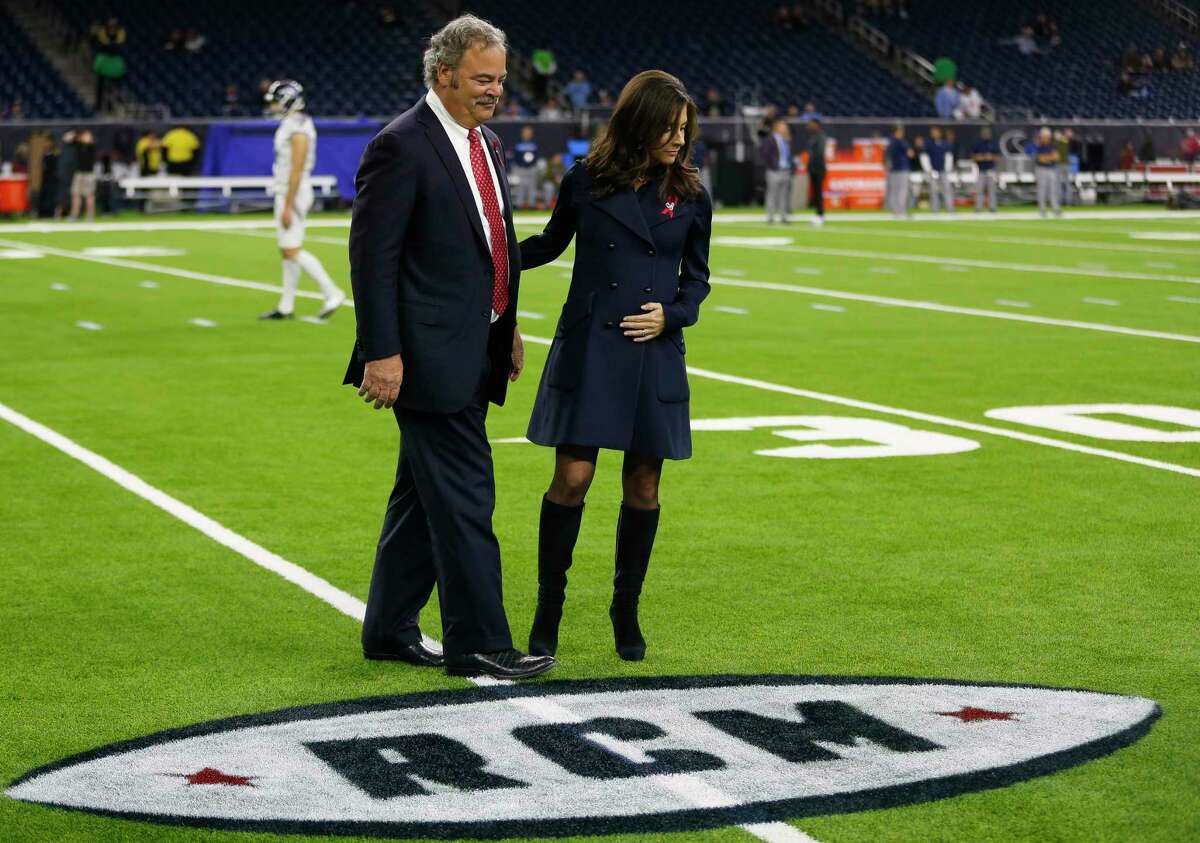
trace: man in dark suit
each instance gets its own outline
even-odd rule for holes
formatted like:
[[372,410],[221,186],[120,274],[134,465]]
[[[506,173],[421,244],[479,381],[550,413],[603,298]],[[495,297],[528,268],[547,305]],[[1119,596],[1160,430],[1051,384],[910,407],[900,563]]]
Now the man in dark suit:
[[[500,552],[492,527],[496,485],[485,425],[488,401],[503,404],[508,380],[516,381],[523,366],[523,347],[515,320],[520,262],[500,141],[482,125],[495,114],[506,76],[506,40],[502,31],[468,14],[452,21],[432,37],[423,61],[429,92],[417,105],[390,123],[368,144],[358,171],[349,246],[357,323],[356,344],[345,379],[375,408],[394,408],[402,439],[399,463],[376,554],[362,637],[365,657],[444,667],[450,674],[519,679],[540,675],[555,665],[553,657],[531,657],[514,649],[502,602]],[[417,618],[436,584],[442,612],[444,656],[423,642]]]

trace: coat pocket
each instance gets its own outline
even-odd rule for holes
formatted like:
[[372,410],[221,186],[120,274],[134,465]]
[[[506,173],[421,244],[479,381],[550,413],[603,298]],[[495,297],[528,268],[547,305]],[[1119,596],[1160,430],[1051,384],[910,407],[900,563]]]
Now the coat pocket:
[[555,334],[556,337],[563,337],[585,319],[591,315],[595,294],[594,292],[572,298],[570,296],[564,304]]
[[564,391],[572,391],[577,387],[586,364],[586,353],[594,293],[568,300],[564,305],[551,351],[547,361],[547,382],[550,387]]
[[684,359],[685,347],[682,331],[674,331],[666,335],[667,343],[655,343],[657,354],[657,394],[660,401],[667,403],[674,403],[688,401],[690,397],[690,392]]
[[401,303],[402,312],[406,321],[427,326],[442,326],[450,324],[451,320],[448,307],[444,305],[430,302],[408,300]]

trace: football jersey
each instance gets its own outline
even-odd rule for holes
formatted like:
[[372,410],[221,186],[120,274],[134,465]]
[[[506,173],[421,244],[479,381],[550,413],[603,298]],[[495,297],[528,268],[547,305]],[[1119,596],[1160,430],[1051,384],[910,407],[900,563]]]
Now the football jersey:
[[291,141],[292,136],[299,133],[309,136],[308,148],[302,171],[301,184],[305,184],[311,175],[315,162],[317,136],[312,118],[302,112],[295,112],[282,120],[274,136],[274,152],[273,181],[276,192],[282,194],[286,192],[293,163]]

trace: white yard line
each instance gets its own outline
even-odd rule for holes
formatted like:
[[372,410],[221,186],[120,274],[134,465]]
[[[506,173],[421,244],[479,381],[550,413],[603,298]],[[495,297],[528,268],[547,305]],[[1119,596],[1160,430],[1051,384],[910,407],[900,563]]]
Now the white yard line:
[[[727,278],[712,275],[709,282],[714,285],[766,290],[871,303],[891,307],[899,307],[968,316],[1101,332],[1190,343],[1200,343],[1200,336],[1171,333],[1107,324],[1045,317],[1001,311],[955,306],[932,302],[866,294],[788,284]],[[1029,303],[998,299],[997,303],[1018,307],[1028,307]]]
[[[1200,249],[1191,249],[1147,246],[1125,243],[1106,243],[1097,241],[1069,240],[1026,237],[993,236],[981,235],[975,232],[964,233],[946,232],[907,231],[874,227],[859,229],[844,225],[826,227],[828,232],[837,235],[861,234],[876,237],[947,241],[956,242],[966,245],[979,242],[1002,244],[1043,246],[1091,251],[1110,251],[1191,256],[1200,260]],[[1170,265],[1164,268],[1174,268]]]
[[1120,271],[1105,271],[1076,267],[1054,265],[1014,263],[997,261],[925,255],[918,255],[823,247],[763,245],[745,241],[735,243],[727,239],[718,245],[727,248],[740,248],[838,257],[905,262],[946,266],[953,265],[983,269],[1008,270],[1039,274],[1053,274],[1111,279],[1172,282],[1177,283],[1200,284],[1200,277],[1169,274],[1160,274]]
[[[188,270],[121,258],[106,257],[52,247],[38,246],[39,250],[54,256],[70,258],[124,268],[135,269],[141,272],[152,272],[227,286],[273,292],[279,292],[281,287],[266,283],[232,278],[225,276],[196,272]],[[6,245],[13,241],[0,240],[0,245]],[[307,295],[302,290],[298,295]]]
[[[0,403],[0,418],[87,466],[113,482],[262,568],[278,575],[360,623],[364,620],[366,607],[362,601],[302,567],[271,552],[105,458],[55,431]],[[709,807],[707,799],[701,797],[702,791],[717,800],[717,805],[732,805],[734,800],[707,787],[703,781],[693,776],[656,776],[654,783],[672,791],[696,807]],[[784,822],[743,824],[744,831],[768,843],[815,843],[813,838]],[[581,718],[562,705],[534,697],[514,698],[511,702],[548,722],[581,722]],[[487,678],[475,678],[467,680],[480,687],[511,684]],[[434,640],[426,637],[426,644],[437,644]]]
[[1200,297],[1176,296],[1169,296],[1167,300],[1179,303],[1200,304]]
[[[1025,433],[865,402],[854,399],[774,384],[768,382],[689,367],[688,371],[696,376],[848,406],[970,430],[1131,463],[1200,478],[1200,470],[1159,461]],[[212,283],[279,293],[279,287],[258,282],[248,282],[118,259],[89,256],[62,250],[54,250],[64,256],[83,260],[122,264],[135,263],[137,269],[157,271]],[[527,342],[550,345],[551,339],[522,334]],[[1140,335],[1149,333],[1104,325],[1118,333],[1133,333]],[[756,282],[746,282],[731,279],[722,282],[734,287]],[[1020,314],[1002,314],[1003,318],[1022,320],[1028,318]],[[861,298],[856,294],[833,294],[835,298]],[[1182,339],[1183,335],[1159,334],[1159,338]],[[353,307],[353,300],[347,299],[342,306]],[[1181,341],[1197,342],[1200,338],[1191,337]],[[945,306],[922,303],[932,305],[929,309],[940,309]],[[319,293],[311,292],[308,297],[319,298]],[[1079,323],[1070,327],[1080,327],[1091,323]],[[788,285],[772,285],[786,289]],[[554,264],[566,263],[555,260]]]
[[325,580],[269,551],[150,484],[123,468],[0,402],[0,418],[8,422],[85,465],[124,488],[259,566],[280,576],[360,623],[364,618],[365,604],[351,595],[338,589]]

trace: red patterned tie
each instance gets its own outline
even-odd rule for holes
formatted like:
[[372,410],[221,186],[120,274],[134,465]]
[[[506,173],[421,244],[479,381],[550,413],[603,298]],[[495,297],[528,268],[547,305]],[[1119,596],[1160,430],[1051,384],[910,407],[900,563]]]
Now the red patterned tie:
[[508,303],[508,276],[509,270],[506,232],[493,181],[486,160],[478,129],[469,130],[470,154],[474,179],[482,201],[484,212],[490,230],[492,259],[494,270],[494,282],[492,306],[496,315],[503,315]]

